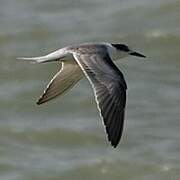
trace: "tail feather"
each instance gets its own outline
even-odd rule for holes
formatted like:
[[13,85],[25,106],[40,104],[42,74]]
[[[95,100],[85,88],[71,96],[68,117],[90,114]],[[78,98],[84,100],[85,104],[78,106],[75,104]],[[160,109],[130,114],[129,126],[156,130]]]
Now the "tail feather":
[[68,53],[65,48],[61,48],[63,49],[60,49],[56,51],[44,56],[34,57],[19,57],[16,59],[21,60],[26,60],[30,61],[34,63],[42,63],[54,61],[57,61],[65,57]]
[[19,57],[15,59],[22,60],[27,60],[33,63],[44,63],[50,61],[46,56],[43,56],[39,57]]

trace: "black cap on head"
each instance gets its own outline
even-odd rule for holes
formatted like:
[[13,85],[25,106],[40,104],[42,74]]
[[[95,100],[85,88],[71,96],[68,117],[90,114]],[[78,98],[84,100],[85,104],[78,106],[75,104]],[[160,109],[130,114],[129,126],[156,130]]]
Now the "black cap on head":
[[130,50],[128,46],[124,44],[110,44],[113,46],[117,49],[125,52],[129,52]]

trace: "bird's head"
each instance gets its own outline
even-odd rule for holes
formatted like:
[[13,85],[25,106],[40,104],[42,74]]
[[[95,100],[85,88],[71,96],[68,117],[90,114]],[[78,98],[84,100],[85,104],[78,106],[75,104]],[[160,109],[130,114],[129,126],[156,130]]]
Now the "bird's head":
[[114,50],[113,55],[114,56],[117,58],[122,58],[130,55],[134,56],[141,57],[145,58],[146,56],[135,51],[129,48],[127,45],[123,44],[112,44],[110,45],[114,48],[115,52]]

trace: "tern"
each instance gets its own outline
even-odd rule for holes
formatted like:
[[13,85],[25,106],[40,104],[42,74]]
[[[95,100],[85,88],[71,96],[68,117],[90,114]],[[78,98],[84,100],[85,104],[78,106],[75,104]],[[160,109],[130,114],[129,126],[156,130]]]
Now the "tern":
[[122,73],[112,61],[131,55],[145,58],[145,56],[133,50],[124,44],[102,43],[82,43],[84,44],[74,45],[68,46],[55,51],[47,55],[38,57],[29,57],[31,58],[23,57],[16,59],[28,60],[32,61],[36,63],[44,63],[48,62],[59,61],[62,65],[60,70],[52,79],[47,86],[42,95],[37,102],[38,106],[39,105],[67,92],[69,90],[81,79],[85,76],[87,78],[93,89],[95,99],[100,116],[105,126],[106,131],[108,139],[113,147],[116,148],[120,141],[122,134],[125,115],[126,99],[126,94],[127,86],[124,77]]

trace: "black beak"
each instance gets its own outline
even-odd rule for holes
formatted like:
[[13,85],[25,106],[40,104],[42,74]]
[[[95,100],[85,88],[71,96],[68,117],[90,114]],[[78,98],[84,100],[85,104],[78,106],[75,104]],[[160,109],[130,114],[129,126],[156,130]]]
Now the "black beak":
[[133,56],[141,57],[145,58],[146,56],[134,51],[129,54]]

